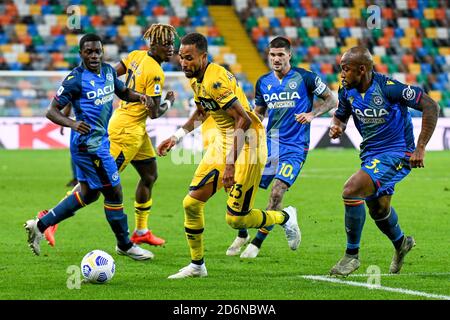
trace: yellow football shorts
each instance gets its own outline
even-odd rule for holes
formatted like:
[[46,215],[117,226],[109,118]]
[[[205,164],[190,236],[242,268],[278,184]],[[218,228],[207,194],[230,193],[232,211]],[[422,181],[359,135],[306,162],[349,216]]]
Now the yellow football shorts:
[[[235,164],[235,183],[230,190],[226,190],[228,194],[227,205],[228,209],[235,215],[245,215],[252,209],[261,178],[265,165],[267,157],[267,152],[266,139],[264,129],[257,131],[256,135],[247,138],[243,148]],[[208,147],[206,152],[196,170],[190,186],[190,190],[196,190],[209,183],[213,183],[214,188],[213,193],[223,187],[222,180],[226,164],[226,156],[231,149],[232,143],[225,141],[218,135]]]
[[114,158],[120,172],[122,172],[131,161],[135,161],[151,159],[156,157],[156,153],[149,137],[144,127],[138,126],[130,128],[123,128],[109,127],[110,149],[110,153]]

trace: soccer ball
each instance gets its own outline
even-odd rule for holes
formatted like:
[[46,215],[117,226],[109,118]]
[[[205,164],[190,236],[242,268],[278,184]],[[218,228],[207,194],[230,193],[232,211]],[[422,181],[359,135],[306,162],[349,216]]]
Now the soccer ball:
[[81,262],[81,269],[83,277],[88,281],[92,283],[105,283],[111,280],[114,275],[115,271],[115,263],[113,258],[107,253],[101,250],[93,250],[84,256]]

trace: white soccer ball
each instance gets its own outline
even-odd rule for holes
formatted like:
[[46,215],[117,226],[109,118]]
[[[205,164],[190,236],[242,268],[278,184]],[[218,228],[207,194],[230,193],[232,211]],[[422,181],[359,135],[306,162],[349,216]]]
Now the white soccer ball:
[[101,250],[93,250],[84,256],[81,262],[81,269],[83,277],[88,281],[92,283],[105,283],[111,280],[114,275],[115,271],[115,263],[113,258],[107,253]]

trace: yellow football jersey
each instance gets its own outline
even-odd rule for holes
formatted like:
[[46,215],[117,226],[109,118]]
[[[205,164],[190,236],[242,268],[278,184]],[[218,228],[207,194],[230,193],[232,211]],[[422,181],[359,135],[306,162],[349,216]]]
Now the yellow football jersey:
[[252,123],[250,127],[258,130],[263,128],[262,123],[253,111],[251,111],[249,103],[242,88],[238,85],[237,80],[233,74],[229,72],[223,67],[214,63],[209,63],[205,72],[202,82],[198,82],[196,78],[191,79],[191,86],[194,92],[194,98],[196,103],[200,104],[203,109],[208,112],[217,125],[217,127],[224,136],[228,130],[232,130],[235,125],[234,119],[226,113],[226,109],[230,107],[237,99],[250,116]]
[[[136,50],[131,52],[128,56],[121,61],[127,70],[126,75],[126,86],[131,89],[150,96],[161,96],[165,79],[163,71],[160,65],[144,50]],[[115,110],[116,116],[120,116],[122,122],[129,124],[139,124],[145,126],[147,115],[147,111],[144,105],[139,102],[131,102],[121,101],[120,107]]]

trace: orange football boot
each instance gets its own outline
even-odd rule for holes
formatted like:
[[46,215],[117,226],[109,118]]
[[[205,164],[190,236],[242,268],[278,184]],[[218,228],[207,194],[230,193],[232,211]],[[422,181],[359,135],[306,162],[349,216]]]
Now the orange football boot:
[[[47,240],[49,245],[53,247],[55,246],[55,239],[54,235],[57,229],[58,225],[57,223],[56,225],[50,226],[44,231],[44,233],[46,240]],[[43,210],[38,213],[38,218],[42,218],[44,216],[48,213],[48,210]]]
[[134,243],[137,244],[145,243],[150,245],[157,246],[161,246],[165,244],[165,240],[156,236],[149,230],[143,235],[138,235],[136,231],[134,231],[130,240]]

